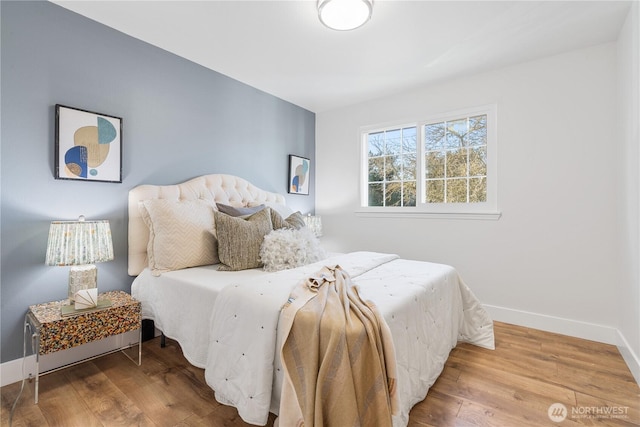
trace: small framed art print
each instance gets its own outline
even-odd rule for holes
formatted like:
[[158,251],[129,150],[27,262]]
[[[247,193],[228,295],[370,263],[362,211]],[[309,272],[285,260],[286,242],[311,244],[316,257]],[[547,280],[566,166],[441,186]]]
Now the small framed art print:
[[122,183],[122,118],[65,106],[57,104],[55,108],[55,179],[62,179]]
[[296,194],[309,195],[310,160],[306,158],[294,155],[289,155],[289,173],[288,192],[292,194]]

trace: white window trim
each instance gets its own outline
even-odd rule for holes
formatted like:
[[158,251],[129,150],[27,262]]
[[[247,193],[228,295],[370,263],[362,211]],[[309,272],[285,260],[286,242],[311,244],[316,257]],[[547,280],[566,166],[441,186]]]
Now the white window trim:
[[[360,180],[360,206],[356,211],[357,215],[363,217],[392,217],[415,218],[454,219],[482,219],[497,220],[502,216],[498,208],[497,187],[497,105],[491,104],[477,107],[458,110],[430,116],[423,120],[409,121],[362,127],[359,132],[361,169]],[[445,203],[431,204],[421,203],[424,180],[424,157],[423,126],[427,124],[473,116],[487,114],[487,201],[483,203]],[[417,200],[418,207],[369,207],[367,186],[368,182],[367,139],[367,134],[392,128],[403,128],[417,126],[418,142],[418,178],[416,182]]]
[[470,212],[427,212],[419,210],[409,210],[412,208],[401,208],[403,211],[391,210],[396,208],[383,208],[383,211],[377,208],[363,208],[355,212],[356,216],[367,218],[419,218],[442,219],[471,220],[498,220],[502,214],[498,211],[492,211],[482,212],[478,211]]

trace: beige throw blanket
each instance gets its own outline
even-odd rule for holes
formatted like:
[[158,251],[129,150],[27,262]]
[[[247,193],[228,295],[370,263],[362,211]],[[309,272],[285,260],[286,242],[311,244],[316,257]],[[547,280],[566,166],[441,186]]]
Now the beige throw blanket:
[[285,372],[280,404],[278,423],[281,427],[302,426],[309,427],[392,426],[392,415],[397,412],[398,399],[396,389],[396,363],[393,342],[388,326],[374,305],[361,299],[357,287],[352,283],[349,275],[339,267],[325,267],[298,285],[283,308],[280,319],[280,325],[284,333],[281,356]]

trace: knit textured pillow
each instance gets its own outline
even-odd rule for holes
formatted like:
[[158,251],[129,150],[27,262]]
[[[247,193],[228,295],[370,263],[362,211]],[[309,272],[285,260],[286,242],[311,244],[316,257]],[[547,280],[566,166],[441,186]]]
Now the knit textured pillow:
[[267,208],[271,210],[271,218],[273,230],[284,228],[289,229],[299,229],[305,226],[304,218],[300,212],[295,212],[290,215],[285,219],[275,210],[271,208]]
[[224,271],[235,271],[261,267],[263,265],[260,259],[260,248],[265,235],[271,232],[272,228],[270,209],[263,209],[247,218],[233,217],[215,210],[214,214],[218,243],[218,255],[221,263],[217,270]]

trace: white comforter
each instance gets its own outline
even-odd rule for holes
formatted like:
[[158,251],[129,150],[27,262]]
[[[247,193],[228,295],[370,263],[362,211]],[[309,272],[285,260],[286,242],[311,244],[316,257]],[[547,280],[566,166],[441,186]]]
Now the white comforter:
[[296,269],[283,271],[260,278],[233,284],[223,289],[216,299],[211,316],[208,357],[205,369],[206,382],[215,392],[217,401],[236,407],[242,419],[251,424],[265,425],[270,411],[277,414],[282,380],[277,329],[280,309],[297,283],[325,265],[339,265],[350,274],[354,283],[360,288],[362,297],[375,303],[389,325],[393,338],[397,356],[400,412],[394,419],[394,426],[406,426],[411,406],[422,400],[442,370],[449,353],[459,340],[494,349],[492,321],[469,289],[462,281],[454,268],[445,265],[399,259],[396,255],[362,252],[355,252]]

